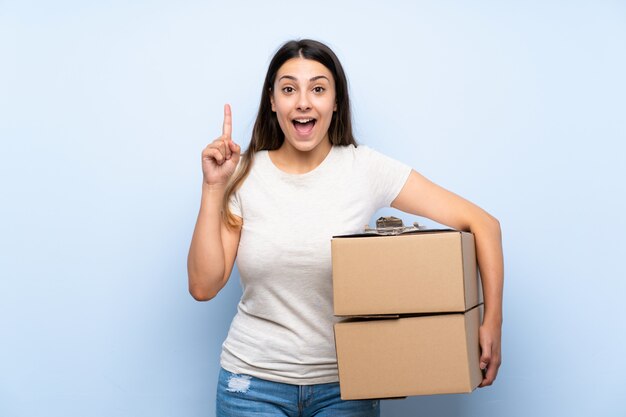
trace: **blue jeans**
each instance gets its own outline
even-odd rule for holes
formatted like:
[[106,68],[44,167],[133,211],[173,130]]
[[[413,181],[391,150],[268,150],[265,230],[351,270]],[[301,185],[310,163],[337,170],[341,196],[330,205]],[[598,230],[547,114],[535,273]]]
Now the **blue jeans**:
[[269,381],[242,374],[235,374],[221,368],[219,376],[216,403],[216,417],[243,417],[252,416],[265,417],[276,416],[299,417],[380,417],[380,412],[379,400],[341,400],[339,387],[339,383],[331,383],[311,385],[294,385]]

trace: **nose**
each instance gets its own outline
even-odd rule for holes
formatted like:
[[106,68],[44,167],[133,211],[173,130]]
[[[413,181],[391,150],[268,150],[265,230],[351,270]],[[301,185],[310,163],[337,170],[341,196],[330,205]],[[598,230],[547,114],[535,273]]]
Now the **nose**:
[[304,112],[309,110],[311,109],[311,105],[307,90],[302,90],[299,95],[298,98],[297,105],[297,109]]

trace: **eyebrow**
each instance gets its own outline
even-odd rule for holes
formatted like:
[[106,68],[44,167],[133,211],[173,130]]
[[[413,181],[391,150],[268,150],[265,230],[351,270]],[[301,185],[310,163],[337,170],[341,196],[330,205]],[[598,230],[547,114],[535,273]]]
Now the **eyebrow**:
[[[330,82],[330,81],[327,76],[322,75],[318,75],[311,78],[308,80],[311,82],[315,81],[319,79],[325,79]],[[280,77],[278,81],[282,80],[284,78],[290,79],[294,81],[298,81],[296,77],[289,75],[285,75],[281,77]]]

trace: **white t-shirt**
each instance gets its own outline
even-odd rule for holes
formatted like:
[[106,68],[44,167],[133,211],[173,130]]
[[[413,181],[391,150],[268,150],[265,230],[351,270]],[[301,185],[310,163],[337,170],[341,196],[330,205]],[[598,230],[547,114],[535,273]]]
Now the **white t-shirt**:
[[290,174],[280,170],[272,162],[267,151],[257,152],[249,175],[231,199],[230,207],[233,213],[243,218],[243,223],[237,258],[243,293],[221,353],[221,366],[228,371],[246,374],[272,381],[302,385],[334,382],[338,381],[333,325],[337,320],[333,315],[333,299],[331,269],[331,237],[336,235],[360,232],[378,209],[389,206],[399,193],[411,171],[410,167],[362,145],[356,146],[334,146],[322,163],[306,174]]

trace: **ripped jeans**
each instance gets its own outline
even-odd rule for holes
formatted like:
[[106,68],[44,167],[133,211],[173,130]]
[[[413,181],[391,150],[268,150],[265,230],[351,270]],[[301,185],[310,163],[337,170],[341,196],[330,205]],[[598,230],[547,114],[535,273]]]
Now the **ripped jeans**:
[[216,403],[216,417],[240,417],[245,416],[272,417],[276,416],[297,417],[380,417],[380,400],[341,400],[339,387],[339,383],[331,383],[311,385],[294,385],[269,381],[242,374],[235,374],[221,368],[219,376]]

